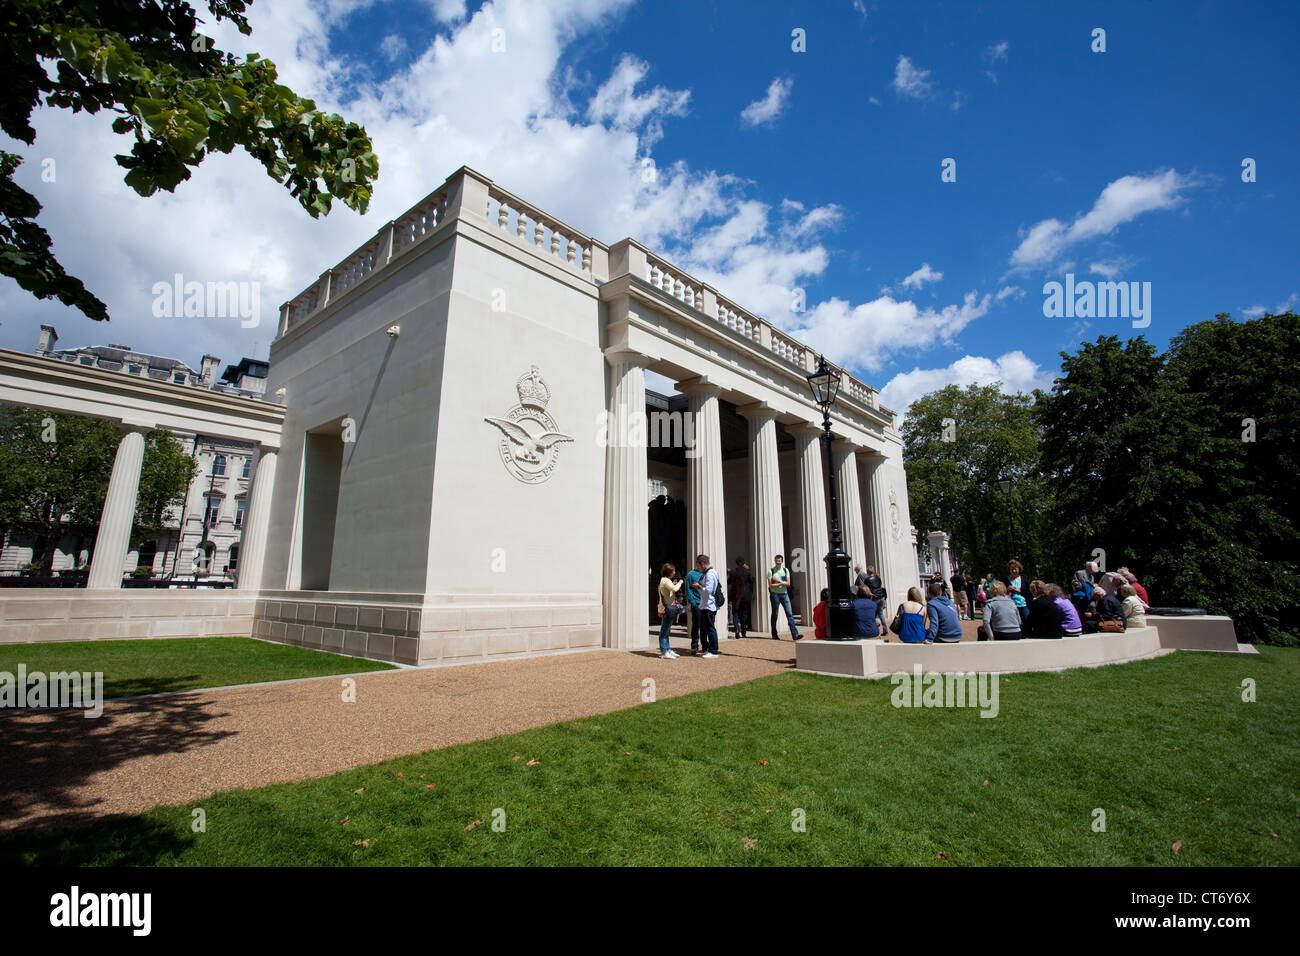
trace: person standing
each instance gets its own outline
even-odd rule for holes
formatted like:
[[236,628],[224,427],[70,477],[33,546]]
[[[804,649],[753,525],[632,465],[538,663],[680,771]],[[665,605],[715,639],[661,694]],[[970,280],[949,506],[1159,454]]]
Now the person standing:
[[953,591],[953,597],[958,613],[959,619],[970,619],[968,600],[967,580],[958,567],[950,579]]
[[1018,560],[1013,559],[1007,563],[1007,577],[1006,594],[1010,597],[1020,616],[1022,625],[1028,620],[1028,602],[1023,593],[1025,589],[1023,585],[1023,567]]
[[718,638],[715,626],[715,617],[718,609],[717,596],[721,589],[721,582],[717,571],[712,568],[710,557],[705,554],[699,554],[696,560],[696,566],[701,570],[701,578],[694,586],[699,592],[700,631],[698,635],[703,659],[716,659],[719,655],[718,646]]
[[855,578],[853,584],[853,591],[856,592],[860,588],[864,586],[870,586],[869,581],[870,576],[868,572],[864,571],[861,565],[854,565]]
[[697,559],[696,566],[685,575],[685,592],[687,597],[689,613],[689,628],[692,654],[699,654],[701,615],[700,601],[701,597],[699,585],[704,576]]
[[732,604],[731,615],[736,634],[741,638],[747,638],[751,625],[751,607],[754,596],[754,574],[741,555],[735,559],[735,567],[728,572],[728,598]]
[[791,602],[789,596],[790,574],[783,561],[783,555],[777,553],[774,557],[774,564],[768,575],[768,587],[771,606],[770,626],[772,640],[780,640],[777,630],[778,611],[783,608],[794,642],[801,639],[793,614]]
[[671,648],[669,638],[672,626],[675,622],[681,605],[677,603],[677,597],[684,584],[681,580],[674,581],[677,569],[670,563],[665,563],[661,569],[661,579],[658,586],[661,622],[659,636],[660,656],[665,659],[675,659],[679,657]]

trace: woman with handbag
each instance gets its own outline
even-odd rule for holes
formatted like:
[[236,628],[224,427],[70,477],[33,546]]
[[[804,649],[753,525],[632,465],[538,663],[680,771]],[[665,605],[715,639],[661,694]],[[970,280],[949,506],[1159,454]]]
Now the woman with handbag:
[[900,605],[890,629],[905,643],[931,643],[928,632],[928,610],[922,599],[920,588],[912,587],[907,591],[907,600]]
[[677,595],[685,583],[679,579],[675,581],[676,569],[670,562],[661,566],[661,579],[658,586],[660,601],[658,610],[661,621],[659,636],[660,657],[664,659],[675,659],[679,656],[671,649],[669,638],[672,626],[680,614],[684,612],[684,607],[678,600]]

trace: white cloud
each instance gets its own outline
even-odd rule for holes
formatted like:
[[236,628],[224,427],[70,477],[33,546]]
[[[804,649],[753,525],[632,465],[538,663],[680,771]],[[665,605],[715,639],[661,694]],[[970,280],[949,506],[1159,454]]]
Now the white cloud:
[[891,85],[893,89],[901,95],[908,98],[920,100],[929,98],[934,93],[934,85],[929,79],[931,71],[917,68],[907,56],[900,55],[896,64],[895,75]]
[[1247,318],[1252,319],[1261,316],[1267,312],[1275,315],[1284,314],[1294,309],[1300,302],[1300,293],[1292,293],[1288,298],[1271,309],[1259,304],[1240,311]]
[[407,42],[404,37],[396,34],[392,34],[385,37],[381,42],[380,47],[380,51],[390,62],[399,59],[407,53],[408,49]]
[[1054,371],[1042,369],[1019,349],[994,358],[966,355],[946,367],[926,369],[916,367],[911,371],[895,375],[880,391],[881,403],[903,415],[912,402],[929,393],[953,384],[963,387],[974,384],[983,385],[999,383],[1004,394],[1027,393],[1036,388],[1049,389],[1054,375]]
[[853,9],[861,15],[865,19],[867,15],[867,12],[864,0],[853,0]]
[[682,116],[687,113],[690,96],[690,91],[671,91],[660,85],[641,95],[636,94],[636,88],[649,72],[649,64],[625,53],[611,75],[599,88],[588,106],[587,117],[594,122],[607,122],[616,130],[636,130],[650,117],[642,147],[650,145],[662,137],[660,119],[665,116]]
[[1017,286],[1007,286],[998,290],[995,296],[996,301],[1001,302],[1009,298],[1022,299],[1026,294],[1025,290]]
[[920,289],[926,282],[936,282],[942,280],[943,273],[935,270],[927,263],[923,263],[923,265],[901,281],[902,287]]
[[1028,267],[1048,264],[1067,247],[1086,239],[1109,234],[1119,226],[1131,221],[1146,212],[1174,208],[1183,201],[1185,191],[1198,184],[1192,178],[1171,169],[1149,176],[1129,175],[1109,183],[1103,190],[1091,209],[1068,224],[1056,218],[1045,219],[1031,226],[1011,257],[1012,266]]
[[467,14],[466,0],[432,0],[433,11],[436,18],[444,23],[455,23],[464,19]]
[[1133,266],[1136,260],[1124,257],[1116,257],[1108,260],[1101,260],[1091,263],[1089,267],[1089,272],[1101,275],[1108,280],[1112,280]]
[[961,304],[951,304],[940,309],[923,308],[910,301],[898,301],[888,294],[857,306],[836,298],[824,301],[800,318],[799,327],[792,330],[794,335],[835,362],[852,367],[861,367],[871,372],[879,371],[895,355],[904,351],[919,350],[941,344],[951,344],[956,336],[972,322],[988,313],[991,295],[980,296],[973,290],[965,296]]
[[1009,42],[1003,41],[990,46],[985,51],[984,56],[987,61],[993,63],[1006,60],[1009,49]]
[[749,104],[741,113],[741,119],[746,125],[755,126],[771,123],[782,113],[787,103],[793,80],[778,78],[774,78],[770,84],[764,97]]

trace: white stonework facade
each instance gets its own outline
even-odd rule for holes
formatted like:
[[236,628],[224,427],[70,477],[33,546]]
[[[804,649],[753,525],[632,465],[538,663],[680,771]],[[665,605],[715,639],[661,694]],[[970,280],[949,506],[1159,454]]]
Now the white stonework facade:
[[[796,607],[806,619],[825,578],[826,456],[814,430],[822,422],[805,380],[818,359],[811,350],[628,238],[606,247],[464,168],[283,308],[266,386],[285,406],[278,467],[274,470],[254,632],[259,637],[411,663],[441,663],[590,647],[641,648],[649,645],[650,581],[664,555],[650,553],[648,506],[660,494],[685,502],[683,557],[705,550],[721,572],[744,553],[759,582],[753,631],[767,628],[764,576],[774,553],[799,554]],[[896,414],[880,405],[876,391],[844,372],[832,418],[845,545],[854,560],[877,565],[893,600],[917,580]],[[693,447],[674,460],[647,435],[646,412],[664,404],[646,389],[646,372],[667,376],[684,396]]]

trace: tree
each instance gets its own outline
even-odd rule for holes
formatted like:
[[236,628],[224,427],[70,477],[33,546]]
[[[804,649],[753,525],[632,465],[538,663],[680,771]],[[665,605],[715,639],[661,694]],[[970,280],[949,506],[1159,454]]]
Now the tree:
[[[119,441],[118,427],[111,421],[49,413],[20,406],[0,406],[0,529],[34,536],[33,561],[42,575],[49,575],[60,538],[70,534],[94,541]],[[194,462],[184,454],[179,441],[167,431],[158,428],[147,435],[133,540],[157,536],[165,510],[183,499],[193,475]]]
[[1157,437],[1177,415],[1164,402],[1159,379],[1164,360],[1142,336],[1121,345],[1117,336],[1102,336],[1094,343],[1084,343],[1076,354],[1062,353],[1062,373],[1049,393],[1036,392],[1033,417],[1043,436],[1039,473],[1053,485],[1054,504],[1048,519],[1056,545],[1053,569],[1063,578],[1102,548],[1109,569],[1126,563],[1141,564],[1149,556],[1148,545],[1161,531],[1152,527],[1146,507],[1156,493],[1153,479],[1155,462],[1166,452]]
[[1174,602],[1204,606],[1213,613],[1230,613],[1243,640],[1279,643],[1300,643],[1300,630],[1291,619],[1300,598],[1297,551],[1300,535],[1294,476],[1300,457],[1300,374],[1293,352],[1300,336],[1300,317],[1288,314],[1235,323],[1225,314],[1187,328],[1172,340],[1161,388],[1161,409],[1171,413],[1162,432],[1151,483],[1156,491],[1148,506],[1153,524],[1165,529],[1151,544],[1151,571]]
[[1001,575],[1013,551],[1008,528],[1006,501],[997,483],[1000,477],[1011,477],[1017,548],[1026,567],[1036,567],[1043,559],[1039,516],[1045,508],[1049,492],[1036,476],[1040,440],[1030,418],[1031,400],[1027,395],[1007,395],[996,384],[961,387],[951,385],[918,399],[909,408],[902,432],[908,479],[910,512],[916,520],[928,522],[935,511],[939,511],[941,526],[952,534],[952,548],[960,566],[977,575],[991,570]]
[[136,518],[133,540],[136,545],[156,538],[162,533],[169,510],[183,504],[186,493],[199,467],[193,457],[185,453],[183,446],[168,430],[158,428],[146,435],[146,445],[137,500]]
[[[6,81],[0,88],[0,130],[25,144],[35,144],[31,115],[40,104],[93,113],[105,108],[117,114],[112,130],[135,137],[129,155],[116,155],[127,185],[143,196],[175,189],[210,152],[229,153],[238,145],[261,163],[272,178],[285,184],[311,217],[329,213],[333,197],[362,214],[367,210],[379,164],[364,128],[335,114],[320,113],[313,102],[278,84],[275,65],[253,53],[242,60],[220,51],[200,31],[194,7],[180,0],[12,0],[5,4],[0,33],[0,58],[5,64]],[[97,320],[108,319],[107,307],[61,266],[50,250],[50,236],[35,222],[42,206],[12,179],[22,157],[0,150],[0,271],[40,299],[55,298]],[[231,20],[243,35],[251,34],[244,0],[208,0],[205,5],[215,21]]]

